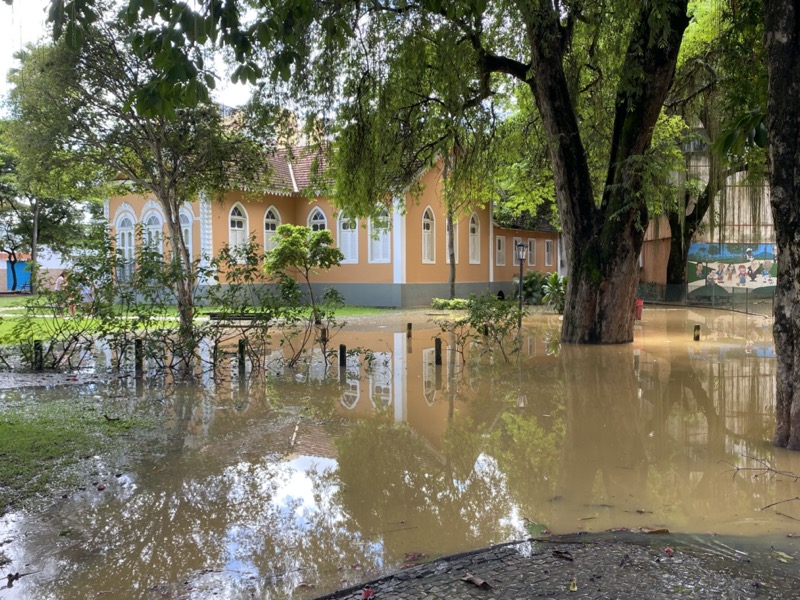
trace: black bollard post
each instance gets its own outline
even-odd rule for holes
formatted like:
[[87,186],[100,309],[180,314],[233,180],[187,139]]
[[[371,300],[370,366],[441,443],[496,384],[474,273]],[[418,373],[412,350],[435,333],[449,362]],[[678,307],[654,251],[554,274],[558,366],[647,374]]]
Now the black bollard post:
[[340,383],[344,384],[346,380],[347,349],[345,344],[339,344],[339,379]]
[[324,345],[327,345],[329,339],[328,336],[328,328],[321,328],[320,331],[320,343]]
[[700,339],[700,331],[701,327],[699,324],[694,326],[693,340],[695,341],[699,341]]
[[246,365],[246,339],[240,339],[238,343],[238,373],[240,380],[244,379],[245,375]]
[[41,340],[35,340],[33,344],[34,355],[33,359],[35,371],[43,371],[43,345]]
[[143,339],[135,339],[134,344],[134,372],[136,378],[140,378],[143,377],[144,363]]
[[442,366],[442,342],[441,338],[436,337],[435,340],[435,366]]
[[407,339],[411,339],[412,335],[412,323],[408,322],[407,325],[406,335]]

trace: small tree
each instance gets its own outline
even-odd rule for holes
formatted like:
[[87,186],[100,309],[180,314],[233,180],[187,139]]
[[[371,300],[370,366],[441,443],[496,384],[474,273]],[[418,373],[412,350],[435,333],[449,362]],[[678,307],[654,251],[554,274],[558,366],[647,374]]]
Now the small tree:
[[[321,302],[315,296],[311,280],[314,273],[340,264],[344,257],[340,249],[335,247],[333,238],[329,230],[312,231],[309,227],[285,224],[278,227],[274,239],[277,245],[266,254],[263,268],[269,277],[280,284],[286,301],[296,303],[301,300],[296,277],[304,282],[310,309],[310,313],[298,345],[292,347],[292,357],[289,362],[290,367],[296,363],[311,338],[314,327],[326,321],[325,328],[329,328],[333,324],[331,307],[342,304],[339,294],[330,289],[322,296]],[[324,352],[328,340],[328,336],[323,336],[321,340]]]

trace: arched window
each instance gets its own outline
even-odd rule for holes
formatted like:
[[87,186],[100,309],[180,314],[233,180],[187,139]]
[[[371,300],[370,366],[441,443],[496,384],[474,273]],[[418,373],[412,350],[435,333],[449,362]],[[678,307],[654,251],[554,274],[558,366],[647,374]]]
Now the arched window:
[[477,214],[473,213],[469,222],[469,260],[470,264],[480,264],[480,223]]
[[318,208],[314,208],[309,215],[307,223],[308,227],[314,232],[323,230],[327,228],[327,220],[324,213]]
[[193,259],[192,228],[192,219],[190,215],[185,212],[180,212],[179,218],[183,240],[188,252],[190,264]]
[[134,222],[132,218],[128,216],[124,216],[118,222],[116,228],[116,237],[119,263],[118,270],[118,279],[121,281],[128,281],[133,275],[135,255],[135,235]]
[[248,235],[247,218],[243,208],[237,204],[231,210],[229,216],[229,246],[232,251],[245,245],[248,240]]
[[422,221],[422,262],[429,264],[435,263],[435,221],[432,211],[429,207],[424,210]]
[[281,223],[280,213],[274,207],[270,207],[266,212],[264,225],[265,229],[265,241],[264,248],[266,252],[272,249],[277,245],[274,239],[278,227]]
[[358,225],[357,220],[349,217],[340,216],[338,220],[338,245],[345,258],[341,262],[347,264],[351,264],[358,263]]
[[160,255],[163,254],[162,242],[163,240],[163,224],[161,218],[156,214],[152,214],[145,219],[144,239],[144,243],[148,249]]
[[391,261],[390,250],[390,242],[389,219],[386,209],[383,209],[380,214],[369,219],[369,262],[374,263],[387,263]]

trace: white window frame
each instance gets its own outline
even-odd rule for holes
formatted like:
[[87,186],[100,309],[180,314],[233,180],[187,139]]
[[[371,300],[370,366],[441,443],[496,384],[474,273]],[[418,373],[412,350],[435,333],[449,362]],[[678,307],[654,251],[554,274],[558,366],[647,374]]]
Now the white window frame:
[[553,240],[545,240],[545,266],[553,266],[553,246],[554,248]]
[[536,238],[528,238],[528,251],[527,262],[528,266],[536,266]]
[[480,264],[480,221],[476,213],[473,213],[470,218],[469,225],[469,264]]
[[505,236],[496,235],[495,240],[495,244],[496,266],[506,266],[506,240]]
[[381,214],[371,217],[368,221],[368,233],[369,237],[368,254],[368,262],[373,263],[387,263],[391,262],[391,240],[389,226],[389,214],[384,210]]
[[[452,226],[454,237],[454,246],[453,250],[456,264],[459,264],[459,230],[457,221],[453,221]],[[445,252],[446,264],[450,264],[449,240],[451,233],[448,227],[448,220],[445,218],[446,238],[446,243]]]
[[[264,223],[264,250],[267,252],[275,248],[277,243],[273,240],[276,234],[277,229],[282,223],[282,219],[279,211],[274,206],[270,206],[265,212]],[[269,214],[272,213],[272,218]]]
[[[245,208],[240,203],[236,203],[231,208],[228,214],[229,242],[229,248],[232,250],[245,246],[249,240],[249,229],[248,225],[249,219]],[[242,227],[234,226],[234,222],[241,224]]]
[[307,220],[307,226],[314,232],[328,229],[327,221],[327,217],[323,211],[320,208],[316,207],[309,213]]
[[512,237],[512,265],[519,268],[520,262],[518,256],[517,245],[522,242],[522,237]]
[[[435,216],[429,205],[423,212],[421,228],[422,246],[422,264],[435,264],[436,260],[435,251]],[[426,251],[427,247],[430,251],[430,256]]]
[[359,228],[357,219],[340,215],[337,221],[337,243],[344,256],[340,264],[357,264],[359,261],[359,250],[358,246]]

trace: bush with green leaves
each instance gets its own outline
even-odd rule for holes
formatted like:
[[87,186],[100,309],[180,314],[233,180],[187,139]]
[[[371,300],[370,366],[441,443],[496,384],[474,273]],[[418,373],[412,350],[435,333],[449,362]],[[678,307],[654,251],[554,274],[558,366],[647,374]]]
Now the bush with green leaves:
[[432,308],[436,310],[465,310],[468,308],[469,300],[462,298],[444,299],[446,298],[433,298],[432,303]]
[[559,314],[563,314],[565,309],[566,291],[567,278],[560,276],[557,272],[553,272],[548,277],[543,287],[544,294],[543,299],[549,306]]
[[544,291],[543,287],[547,279],[547,274],[539,271],[526,271],[523,276],[523,297],[524,301],[532,305],[540,305],[543,303]]

